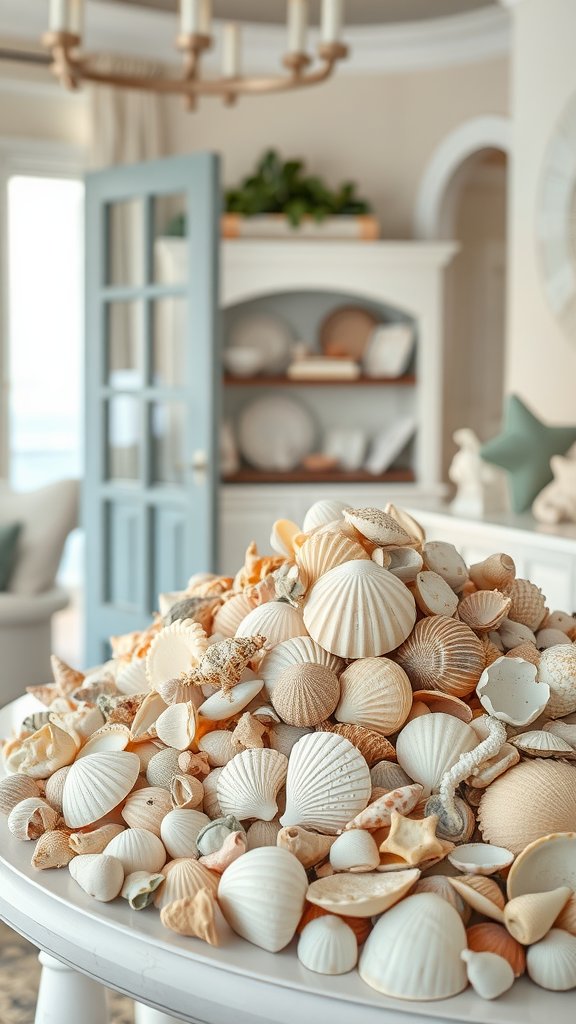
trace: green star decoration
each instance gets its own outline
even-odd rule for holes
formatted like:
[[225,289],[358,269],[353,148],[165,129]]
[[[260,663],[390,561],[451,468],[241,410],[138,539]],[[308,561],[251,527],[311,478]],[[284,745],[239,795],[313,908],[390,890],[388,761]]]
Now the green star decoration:
[[516,395],[509,395],[506,400],[503,432],[482,446],[480,454],[484,460],[501,467],[507,471],[513,510],[519,514],[529,508],[537,495],[553,478],[550,463],[551,456],[564,455],[576,440],[576,427],[555,427],[547,426],[537,419]]

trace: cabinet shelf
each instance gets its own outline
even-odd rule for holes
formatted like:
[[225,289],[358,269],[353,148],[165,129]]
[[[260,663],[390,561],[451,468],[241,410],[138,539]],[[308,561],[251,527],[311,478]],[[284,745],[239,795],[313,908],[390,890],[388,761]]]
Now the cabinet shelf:
[[224,385],[234,387],[344,387],[412,386],[416,384],[416,378],[414,374],[406,374],[401,377],[395,378],[373,378],[361,377],[353,380],[323,379],[312,379],[298,380],[283,376],[260,376],[247,378],[235,377],[228,375],[224,375]]
[[223,483],[228,484],[304,483],[412,483],[416,480],[413,471],[409,469],[394,469],[379,475],[374,475],[364,470],[350,471],[335,470],[319,472],[301,469],[285,472],[265,472],[246,467],[241,469],[237,472],[223,477]]

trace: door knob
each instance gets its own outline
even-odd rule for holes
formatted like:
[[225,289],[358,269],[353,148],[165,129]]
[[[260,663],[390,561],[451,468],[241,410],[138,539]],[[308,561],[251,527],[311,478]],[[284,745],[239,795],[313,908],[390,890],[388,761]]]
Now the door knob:
[[198,449],[193,452],[191,462],[191,466],[193,477],[193,482],[198,485],[202,485],[206,483],[208,466],[208,461],[207,454],[205,450]]

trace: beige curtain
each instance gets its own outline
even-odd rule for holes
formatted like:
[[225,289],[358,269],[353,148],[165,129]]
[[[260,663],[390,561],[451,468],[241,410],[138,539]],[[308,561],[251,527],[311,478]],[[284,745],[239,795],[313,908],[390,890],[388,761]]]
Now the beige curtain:
[[[161,157],[165,152],[162,128],[161,99],[157,93],[140,90],[131,90],[104,85],[92,85],[90,89],[91,130],[90,165],[95,169],[119,164],[136,162]],[[111,55],[98,55],[91,60],[91,66],[102,73],[153,77],[163,73],[163,68],[159,64],[130,57]]]

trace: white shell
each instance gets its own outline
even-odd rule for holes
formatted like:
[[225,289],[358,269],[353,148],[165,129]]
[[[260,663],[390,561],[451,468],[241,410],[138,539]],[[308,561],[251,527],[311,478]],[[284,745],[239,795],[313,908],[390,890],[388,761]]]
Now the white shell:
[[166,852],[160,839],[150,831],[140,828],[129,828],[112,839],[105,849],[105,853],[118,859],[122,864],[126,875],[138,871],[146,871],[150,873],[155,873],[161,870],[166,860]]
[[275,847],[277,844],[277,838],[278,834],[281,830],[281,824],[277,821],[272,821],[268,822],[257,820],[249,827],[247,834],[248,851],[249,850],[270,846]]
[[504,848],[480,843],[471,843],[457,846],[455,851],[448,855],[449,862],[459,870],[466,874],[491,875],[509,866],[514,859],[514,854]]
[[355,967],[358,957],[358,946],[354,932],[342,919],[334,915],[325,915],[309,922],[303,930],[298,943],[297,954],[300,961],[305,967],[317,973],[328,975],[338,975],[347,973]]
[[128,797],[121,811],[121,815],[129,828],[140,828],[150,831],[160,838],[160,829],[162,820],[172,808],[172,803],[170,795],[164,788],[147,786],[134,790]]
[[220,721],[234,716],[247,706],[254,697],[259,693],[263,686],[263,679],[251,679],[239,683],[226,693],[219,690],[202,703],[198,710],[200,715],[206,719],[213,721]]
[[448,998],[464,990],[467,984],[467,976],[461,954],[467,947],[465,930],[459,914],[449,903],[434,894],[423,893],[409,897],[390,909],[376,924],[366,942],[360,959],[359,974],[364,982],[383,994],[403,999],[420,1000],[432,1000]]
[[214,767],[222,767],[228,763],[238,752],[238,748],[233,744],[231,732],[224,730],[214,730],[204,735],[198,742],[199,751],[206,753],[210,765]]
[[343,871],[350,871],[355,873],[373,871],[380,864],[380,857],[378,847],[371,834],[362,828],[343,832],[331,846],[329,858],[331,865],[336,872]]
[[210,819],[213,820],[223,816],[217,797],[217,785],[218,779],[222,771],[222,767],[215,767],[203,781],[204,791],[203,809]]
[[195,841],[201,829],[210,822],[209,816],[197,810],[177,808],[169,812],[162,820],[160,831],[160,836],[170,859],[192,857],[198,857]]
[[76,760],[93,753],[113,751],[121,751],[125,749],[130,741],[130,730],[126,725],[119,723],[113,723],[104,725],[93,733],[88,739],[77,755]]
[[276,797],[279,790],[284,784],[288,767],[288,759],[278,751],[265,748],[245,750],[236,755],[223,769],[218,779],[217,790],[218,801],[224,815],[233,815],[239,820],[254,818],[260,820],[271,821],[278,812]]
[[138,710],[132,722],[130,733],[131,740],[136,740],[141,741],[156,737],[156,722],[162,713],[166,710],[168,706],[157,691],[148,693]]
[[256,635],[265,636],[267,641],[266,649],[270,649],[280,643],[291,638],[308,635],[308,631],[304,623],[302,614],[299,610],[284,602],[270,601],[253,609],[240,624],[236,632],[236,637],[250,637]]
[[282,949],[291,941],[303,911],[306,891],[308,884],[305,870],[296,858],[285,850],[271,847],[265,847],[249,851],[232,863],[223,874],[218,893],[218,901],[228,923],[236,933],[254,944],[272,952],[277,952]]
[[305,825],[324,833],[337,834],[357,814],[366,807],[371,794],[370,772],[363,756],[348,740],[335,733],[317,732],[305,736],[294,745],[288,764],[286,810],[280,821],[283,827],[294,825]]
[[550,695],[550,688],[545,682],[536,682],[537,668],[533,664],[520,658],[500,657],[484,670],[478,683],[477,694],[483,706],[489,714],[509,724],[520,726],[524,726],[534,721],[547,705]]
[[546,709],[548,716],[555,719],[571,714],[576,711],[576,648],[573,644],[569,646],[558,646],[549,648],[542,653],[538,668],[538,679],[550,687],[550,699]]
[[340,873],[318,879],[309,886],[306,896],[308,901],[332,913],[344,916],[367,918],[383,913],[404,897],[420,876],[420,871],[415,868],[384,874],[374,872],[358,874]]
[[315,730],[305,727],[299,727],[288,725],[284,723],[281,723],[271,728],[269,736],[270,740],[270,746],[289,757],[292,749],[299,740],[304,736],[309,734]]
[[22,841],[37,839],[43,834],[56,828],[59,816],[58,812],[44,799],[39,795],[33,797],[29,797],[17,803],[12,809],[8,817],[8,827],[11,833],[18,839]]
[[340,675],[340,700],[333,715],[339,722],[361,726],[387,736],[397,731],[407,719],[412,705],[412,688],[408,676],[399,665],[386,657],[361,659],[354,662]]
[[136,657],[124,668],[117,675],[115,681],[118,690],[121,694],[128,695],[147,692],[149,687],[146,675],[146,659]]
[[565,991],[576,987],[576,937],[561,929],[552,928],[544,938],[528,948],[526,954],[527,970],[530,977],[535,983],[546,989],[554,991]]
[[146,672],[150,687],[154,688],[170,679],[178,678],[183,671],[189,671],[197,662],[209,645],[205,633],[200,624],[189,620],[178,620],[163,629],[154,637],[146,658]]
[[467,976],[476,993],[485,999],[492,999],[497,998],[512,987],[515,979],[514,972],[509,962],[501,956],[489,951],[477,952],[467,949],[462,952],[461,956],[466,964]]
[[554,833],[534,841],[524,848],[511,867],[507,881],[508,898],[512,899],[521,895],[549,891],[564,885],[570,886],[576,893],[576,831],[567,833]]
[[89,895],[102,902],[109,902],[118,896],[122,888],[124,880],[124,869],[120,861],[115,856],[104,854],[90,854],[74,857],[69,864],[69,870],[71,875],[80,887]]
[[407,637],[413,628],[416,618],[415,602],[409,590],[396,577],[370,560],[353,560],[332,568],[313,585],[304,608],[304,622],[309,633],[323,648],[340,657],[354,659],[381,656],[398,647]]
[[510,744],[516,747],[523,753],[538,757],[558,757],[572,759],[576,756],[576,751],[567,741],[549,731],[541,730],[531,730],[519,734],[510,739]]
[[259,666],[259,673],[264,681],[266,693],[270,696],[279,678],[284,671],[296,664],[304,663],[319,664],[327,667],[338,676],[344,667],[344,661],[325,650],[309,636],[301,636],[289,639],[275,646],[265,657]]
[[192,701],[187,702],[180,702],[169,706],[160,714],[155,723],[157,736],[165,745],[181,751],[188,749],[192,745],[195,736],[197,720],[197,714],[195,706]]
[[233,637],[240,624],[255,606],[255,601],[249,598],[243,591],[236,594],[223,604],[219,609],[214,617],[213,624],[213,631],[219,633],[224,637]]
[[349,504],[336,499],[328,499],[315,502],[308,510],[304,518],[303,528],[303,532],[306,533],[332,522],[342,519],[342,514],[344,510],[352,508]]
[[153,901],[155,891],[164,880],[164,875],[160,873],[152,873],[141,871],[130,873],[125,879],[121,892],[121,896],[128,901],[131,909],[138,910],[143,909]]
[[121,802],[131,791],[140,771],[140,761],[136,754],[125,751],[114,751],[90,754],[74,763],[67,775],[64,785],[62,803],[65,822],[70,828],[79,828],[89,825],[107,814]]
[[471,727],[453,716],[439,712],[422,716],[407,723],[397,737],[396,750],[399,764],[409,777],[424,786],[425,791],[436,791],[439,787],[444,773],[454,766],[462,753],[472,750],[478,743],[478,738]]
[[218,876],[192,858],[180,858],[171,861],[165,865],[163,872],[165,880],[155,893],[154,904],[157,909],[161,909],[171,903],[184,898],[195,895],[200,888],[209,888],[215,896],[219,885]]

